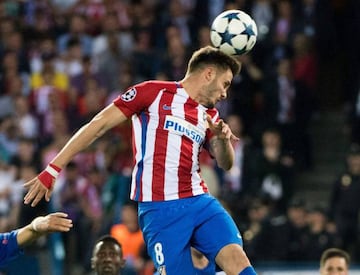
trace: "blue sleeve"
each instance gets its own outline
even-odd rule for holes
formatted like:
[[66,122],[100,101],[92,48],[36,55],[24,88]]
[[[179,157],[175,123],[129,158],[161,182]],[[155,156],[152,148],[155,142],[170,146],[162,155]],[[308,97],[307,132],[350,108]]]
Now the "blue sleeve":
[[17,235],[18,231],[14,229],[14,231],[4,233],[0,233],[0,266],[3,266],[8,263],[8,262],[13,260],[19,256],[23,254],[23,250],[18,246],[17,239]]

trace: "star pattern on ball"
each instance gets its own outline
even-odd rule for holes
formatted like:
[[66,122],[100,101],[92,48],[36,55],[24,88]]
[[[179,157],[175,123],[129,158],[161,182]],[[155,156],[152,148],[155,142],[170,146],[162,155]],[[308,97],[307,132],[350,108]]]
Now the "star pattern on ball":
[[228,26],[225,31],[222,35],[221,38],[222,38],[221,43],[221,44],[226,43],[230,44],[231,46],[232,42],[231,44],[231,39],[237,35],[235,34],[233,34],[229,33],[228,28]]
[[245,29],[241,34],[247,35],[248,40],[251,36],[255,35],[255,33],[253,29],[253,26],[251,25],[246,25],[244,22],[243,24]]
[[228,23],[229,22],[234,19],[241,20],[238,16],[238,14],[236,13],[230,13],[226,15],[223,17],[228,19]]

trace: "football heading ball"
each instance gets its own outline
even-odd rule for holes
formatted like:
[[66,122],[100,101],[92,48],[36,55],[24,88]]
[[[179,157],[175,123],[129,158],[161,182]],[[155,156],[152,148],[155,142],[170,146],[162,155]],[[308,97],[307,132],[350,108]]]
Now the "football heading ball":
[[210,35],[213,46],[230,55],[239,55],[244,54],[250,51],[254,46],[256,42],[257,36],[257,28],[256,24],[252,18],[246,13],[242,11],[238,10],[227,10],[218,15],[214,20],[211,26],[211,31]]

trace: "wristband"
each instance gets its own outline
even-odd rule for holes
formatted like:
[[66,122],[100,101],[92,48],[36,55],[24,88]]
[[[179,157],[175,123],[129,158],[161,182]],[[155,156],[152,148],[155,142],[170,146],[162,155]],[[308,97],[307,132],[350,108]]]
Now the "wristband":
[[59,174],[61,170],[61,168],[60,168],[55,165],[50,163],[39,175],[38,178],[43,185],[48,189],[50,189],[52,186],[53,182],[57,177]]
[[32,221],[31,226],[33,230],[33,231],[38,232],[39,232],[39,228],[38,227],[39,225],[42,221],[43,217],[38,217],[36,218]]

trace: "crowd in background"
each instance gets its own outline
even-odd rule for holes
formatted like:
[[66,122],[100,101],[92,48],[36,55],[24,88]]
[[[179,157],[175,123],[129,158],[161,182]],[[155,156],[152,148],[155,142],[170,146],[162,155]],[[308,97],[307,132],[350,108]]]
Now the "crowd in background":
[[131,85],[147,79],[178,80],[183,78],[188,59],[193,50],[210,44],[210,25],[215,16],[226,9],[241,9],[251,15],[258,26],[258,39],[254,48],[249,54],[238,57],[242,64],[241,74],[234,78],[227,101],[218,106],[221,115],[241,141],[234,143],[236,162],[229,172],[221,172],[207,153],[201,154],[202,171],[211,192],[221,200],[235,218],[243,235],[245,249],[254,263],[270,261],[318,261],[323,250],[329,247],[341,247],[352,253],[354,263],[360,260],[360,252],[356,250],[358,227],[360,184],[360,151],[355,145],[350,148],[344,173],[334,184],[331,200],[325,207],[295,199],[297,190],[294,181],[299,172],[313,169],[313,160],[309,125],[313,117],[325,107],[344,106],[350,131],[349,143],[358,143],[360,139],[360,69],[359,40],[360,26],[359,3],[354,0],[154,0],[3,0],[0,4],[0,231],[4,232],[28,223],[35,217],[51,210],[60,210],[68,213],[74,224],[72,232],[41,241],[30,248],[33,255],[48,250],[52,260],[50,269],[55,274],[87,274],[90,270],[90,258],[94,241],[101,235],[109,232],[124,242],[124,254],[127,261],[126,274],[152,274],[153,268],[146,252],[137,223],[136,208],[129,200],[129,184],[132,170],[131,132],[129,123],[116,127],[75,158],[60,175],[50,203],[43,202],[34,209],[23,204],[23,183],[35,177],[58,152],[73,133]]

